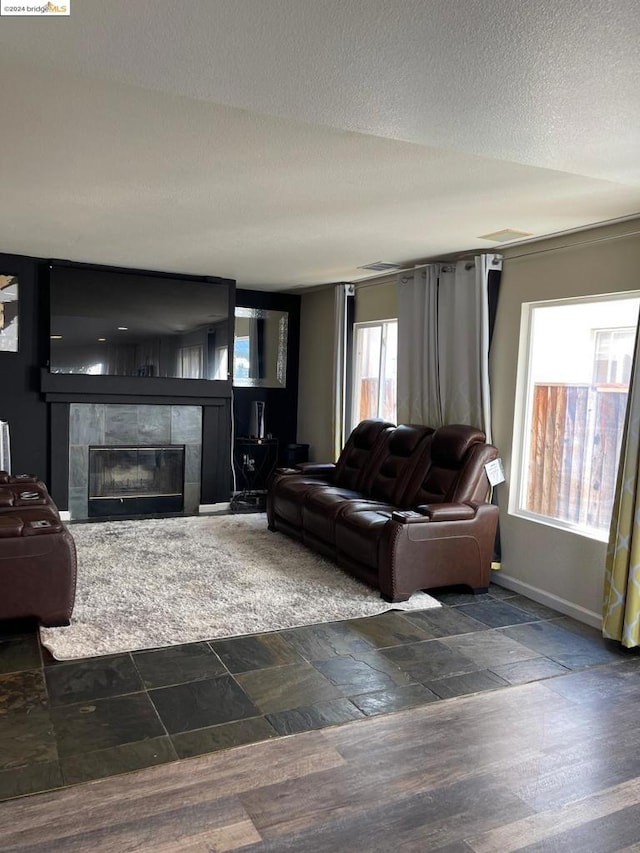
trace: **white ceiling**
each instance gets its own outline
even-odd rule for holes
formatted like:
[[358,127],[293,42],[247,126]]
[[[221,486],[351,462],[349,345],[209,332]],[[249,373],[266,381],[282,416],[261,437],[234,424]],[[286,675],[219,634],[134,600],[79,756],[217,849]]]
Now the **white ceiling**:
[[240,286],[277,289],[364,277],[358,266],[379,260],[406,264],[455,252],[496,247],[477,236],[508,227],[543,235],[640,212],[640,8],[636,0],[272,0],[72,0],[70,17],[0,18],[0,250],[8,252],[134,267],[235,278]]

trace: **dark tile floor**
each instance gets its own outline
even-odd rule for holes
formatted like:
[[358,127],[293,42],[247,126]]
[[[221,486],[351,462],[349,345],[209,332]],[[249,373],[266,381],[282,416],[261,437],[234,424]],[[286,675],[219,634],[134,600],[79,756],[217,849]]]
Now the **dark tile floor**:
[[440,592],[443,608],[417,612],[390,611],[379,616],[188,645],[58,663],[40,647],[36,630],[0,625],[0,800],[91,780],[235,746],[474,693],[547,678],[558,679],[573,671],[640,660],[640,655],[603,640],[599,632],[501,587],[492,586],[488,594],[476,597],[459,591]]

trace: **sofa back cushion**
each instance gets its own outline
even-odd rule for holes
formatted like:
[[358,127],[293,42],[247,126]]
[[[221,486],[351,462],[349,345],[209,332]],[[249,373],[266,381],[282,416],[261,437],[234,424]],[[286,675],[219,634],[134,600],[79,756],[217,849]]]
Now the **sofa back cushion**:
[[332,484],[348,489],[355,490],[361,490],[363,480],[382,447],[384,440],[385,431],[389,431],[394,425],[384,419],[367,419],[359,423],[352,431],[337,461]]
[[433,433],[433,428],[420,425],[400,425],[392,431],[361,489],[368,499],[395,505],[399,505],[418,462],[423,455]]
[[486,474],[485,465],[489,462],[499,457],[499,451],[494,445],[484,443],[474,446],[469,450],[464,464],[464,468],[450,490],[445,500],[449,502],[463,502],[481,503],[487,500],[490,490],[490,484]]
[[465,425],[454,424],[441,427],[434,432],[430,446],[416,467],[416,475],[420,477],[418,482],[415,477],[409,483],[403,499],[406,505],[415,506],[428,503],[445,502],[485,501],[489,487],[484,467],[485,463],[498,456],[497,448],[487,444],[485,435],[480,429]]

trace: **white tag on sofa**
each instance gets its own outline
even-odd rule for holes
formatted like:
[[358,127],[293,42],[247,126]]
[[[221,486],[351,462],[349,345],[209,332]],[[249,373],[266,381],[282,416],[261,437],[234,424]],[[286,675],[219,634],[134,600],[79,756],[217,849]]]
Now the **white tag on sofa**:
[[497,485],[505,481],[503,462],[500,457],[485,464],[485,469],[489,482],[492,487]]

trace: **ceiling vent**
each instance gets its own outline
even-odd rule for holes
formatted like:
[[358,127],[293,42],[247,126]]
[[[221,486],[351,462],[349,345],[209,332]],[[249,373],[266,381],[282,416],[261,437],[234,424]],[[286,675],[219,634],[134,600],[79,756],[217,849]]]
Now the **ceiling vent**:
[[507,242],[513,240],[534,236],[533,233],[509,228],[493,232],[479,236],[477,239],[481,239],[498,242]]
[[357,269],[367,270],[380,272],[397,270],[401,268],[401,265],[396,263],[377,261],[379,262],[372,262],[372,263],[357,267]]

